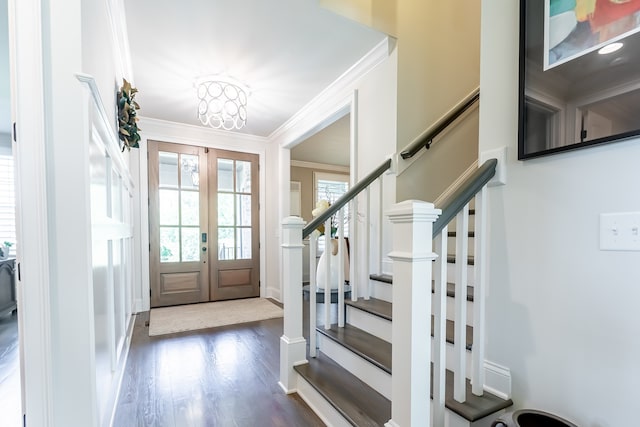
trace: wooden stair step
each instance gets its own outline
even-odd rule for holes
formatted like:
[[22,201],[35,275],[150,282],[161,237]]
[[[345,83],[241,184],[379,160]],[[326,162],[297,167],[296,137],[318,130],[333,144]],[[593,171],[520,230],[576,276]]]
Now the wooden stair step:
[[[310,358],[308,363],[293,367],[302,376],[337,410],[354,426],[382,426],[390,419],[391,404],[387,399],[320,352],[317,358]],[[445,407],[472,422],[513,405],[513,401],[502,399],[486,391],[482,396],[476,396],[472,394],[470,381],[466,379],[467,399],[463,404],[453,400],[453,385],[454,377],[453,372],[446,370],[446,376]],[[376,353],[373,357],[369,356],[364,358],[370,360],[374,358],[385,361],[381,363],[388,366],[384,370],[391,373],[391,344],[381,341],[376,343],[377,338],[359,329],[347,326],[342,334],[342,340],[335,340],[340,343],[350,342],[351,347],[345,346],[350,349],[355,346],[361,346],[363,340],[371,340],[372,344],[366,351]],[[331,330],[318,329],[318,331],[331,338],[340,336],[337,329],[344,329],[333,325]],[[380,362],[373,362],[376,366],[380,366]],[[430,371],[433,377],[433,365]],[[374,346],[378,348],[373,351]]]
[[[448,237],[455,237],[457,236],[456,231],[449,231],[448,233]],[[469,231],[468,233],[468,237],[473,238],[475,237],[475,231]]]
[[386,301],[374,298],[371,298],[367,300],[359,297],[357,301],[345,300],[346,305],[348,305],[363,311],[374,315],[387,320],[392,321],[392,304]]
[[369,279],[389,284],[393,284],[393,279],[391,275],[385,274],[370,274]]
[[[446,369],[445,390],[445,407],[471,422],[476,421],[513,405],[513,401],[510,399],[505,400],[488,392],[485,391],[482,396],[473,395],[470,380],[466,378],[466,401],[463,403],[458,402],[453,398],[454,384],[454,373]],[[433,398],[433,381],[431,384],[431,398]],[[433,378],[433,364],[431,364],[431,378]]]
[[[454,328],[455,325],[453,321],[447,319],[445,328],[446,332],[446,342],[450,344],[454,344],[454,339],[455,335]],[[473,337],[473,327],[466,324],[466,346],[465,346],[468,351],[472,351]],[[434,328],[434,317],[432,314],[431,331],[431,335],[433,338]]]
[[349,324],[345,324],[345,328],[340,328],[334,323],[329,330],[322,327],[317,327],[316,330],[323,335],[331,339],[381,369],[390,374],[391,372],[391,343],[390,343]]
[[[456,261],[456,256],[452,254],[448,254],[450,255],[447,255],[447,263],[455,263]],[[470,265],[474,265],[474,256],[471,255],[467,257],[467,264]]]
[[368,427],[372,426],[381,427],[391,419],[391,402],[359,379],[320,352],[317,358],[312,358],[305,364],[294,366],[294,369],[350,423],[354,426]]
[[[447,296],[450,297],[455,298],[455,283],[449,283],[448,281],[447,286]],[[473,302],[474,300],[474,288],[471,286],[467,286],[467,301]],[[432,281],[432,293],[434,293],[435,287],[435,281]]]

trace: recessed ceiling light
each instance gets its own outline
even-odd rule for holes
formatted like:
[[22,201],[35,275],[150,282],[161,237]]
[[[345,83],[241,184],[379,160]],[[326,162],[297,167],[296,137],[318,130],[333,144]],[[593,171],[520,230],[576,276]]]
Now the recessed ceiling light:
[[598,53],[603,55],[606,54],[612,53],[622,48],[623,44],[624,43],[618,42],[614,43],[612,43],[605,46],[598,50]]

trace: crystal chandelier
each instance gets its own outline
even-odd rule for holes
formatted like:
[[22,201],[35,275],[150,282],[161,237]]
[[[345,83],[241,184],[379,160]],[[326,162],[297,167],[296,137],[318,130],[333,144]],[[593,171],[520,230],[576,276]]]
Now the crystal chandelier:
[[199,99],[198,108],[198,118],[203,125],[207,125],[217,129],[221,128],[227,130],[236,129],[240,129],[245,126],[247,117],[247,102],[248,90],[240,83],[227,78],[222,78],[218,76],[199,79],[196,83],[197,94]]

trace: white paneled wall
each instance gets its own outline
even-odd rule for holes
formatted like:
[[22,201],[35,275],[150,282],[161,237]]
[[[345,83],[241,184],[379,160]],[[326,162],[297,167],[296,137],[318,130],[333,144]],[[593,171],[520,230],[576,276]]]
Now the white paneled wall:
[[133,260],[134,243],[133,226],[133,182],[130,176],[125,156],[117,146],[117,137],[106,119],[98,97],[93,92],[95,87],[89,80],[88,85],[95,102],[90,102],[91,137],[89,143],[89,161],[90,181],[93,299],[95,342],[95,363],[98,406],[101,425],[109,424],[124,364],[132,318],[134,265]]

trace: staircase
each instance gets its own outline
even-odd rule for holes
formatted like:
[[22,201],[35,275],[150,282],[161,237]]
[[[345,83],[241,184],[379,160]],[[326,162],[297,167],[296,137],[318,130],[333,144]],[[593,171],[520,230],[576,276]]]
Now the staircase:
[[[383,174],[391,168],[392,160],[388,160],[354,186],[351,190],[306,226],[300,218],[290,217],[283,220],[283,283],[285,307],[284,333],[281,339],[281,362],[280,385],[287,393],[298,392],[328,426],[440,427],[489,426],[512,402],[505,393],[501,396],[486,391],[484,348],[485,339],[484,308],[486,281],[486,246],[487,184],[495,174],[497,160],[490,159],[458,180],[437,209],[430,202],[405,201],[383,209],[391,222],[393,243],[389,256],[393,263],[393,276],[382,271],[382,260],[372,268],[378,273],[362,279],[353,268],[359,261],[367,270],[372,259],[382,254],[381,236],[370,233],[383,231],[383,223],[371,224],[371,211],[382,209],[382,198],[372,202],[369,187],[376,181],[382,186]],[[304,310],[301,296],[302,262],[309,262],[309,271],[315,272],[316,228],[323,223],[326,230],[331,229],[331,216],[338,215],[338,247],[342,247],[344,208],[348,203],[350,212],[364,212],[365,223],[359,226],[365,235],[350,240],[350,299],[345,300],[344,256],[338,256],[337,289],[332,293],[330,284],[315,284],[315,275],[311,274]],[[400,170],[398,163],[413,156],[475,101],[471,98],[441,120],[418,141],[396,156],[394,170]],[[309,236],[310,260],[302,260],[302,238]],[[324,263],[324,277],[331,277],[329,261]],[[317,299],[317,290],[322,287],[322,302]],[[303,337],[303,314],[307,326]],[[362,191],[365,201],[361,199],[355,199]],[[334,293],[338,303],[331,301]],[[349,230],[357,229],[353,222]]]
[[[308,362],[294,367],[309,390],[305,397],[315,402],[322,400],[328,402],[335,411],[334,418],[324,420],[331,425],[341,425],[342,420],[353,426],[383,426],[391,419],[392,331],[393,309],[389,295],[393,294],[393,276],[385,274],[371,274],[370,278],[374,292],[379,298],[358,298],[354,301],[346,300],[346,322],[343,329],[334,322],[329,330],[317,325],[319,355]],[[453,372],[447,369],[445,403],[446,410],[467,421],[467,425],[479,425],[482,420],[511,406],[512,402],[486,392],[480,397],[472,394],[470,381],[466,380],[467,398],[462,404],[453,398]],[[446,325],[447,367],[453,366],[455,287],[455,283],[447,282],[447,320]],[[465,343],[467,372],[471,370],[471,353],[473,349],[473,331],[472,322],[467,322]],[[466,287],[466,301],[467,319],[473,319],[473,285]],[[455,254],[446,256],[450,279],[455,276]],[[467,259],[467,267],[473,266],[475,258],[471,254]],[[469,282],[473,284],[473,269],[469,268]],[[448,232],[449,240],[456,238],[456,231]],[[468,235],[472,247],[474,234],[471,230]],[[471,209],[470,216],[476,213]],[[434,293],[435,283],[431,284]]]

